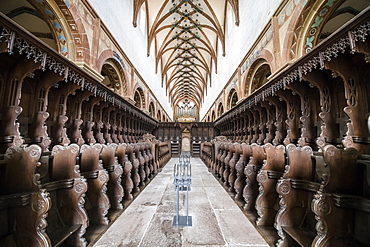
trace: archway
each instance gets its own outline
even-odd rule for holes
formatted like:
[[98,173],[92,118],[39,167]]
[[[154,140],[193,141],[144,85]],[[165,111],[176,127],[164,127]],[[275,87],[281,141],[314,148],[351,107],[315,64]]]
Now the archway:
[[155,111],[154,107],[154,103],[152,102],[150,102],[148,112],[149,110],[149,115],[152,117],[154,117]]
[[141,88],[137,88],[137,90],[135,92],[134,96],[135,106],[141,109],[144,109],[145,107],[145,102],[144,93],[142,89]]
[[227,105],[228,110],[229,110],[235,106],[238,100],[238,98],[236,90],[234,88],[230,90],[227,101],[228,102]]
[[181,152],[190,152],[191,150],[190,140],[191,138],[191,132],[186,128],[185,128],[182,133],[182,137]]
[[250,95],[263,85],[267,83],[268,79],[268,78],[271,74],[271,70],[269,65],[266,60],[262,59],[259,59],[252,65],[249,73],[247,77],[248,79],[249,77],[250,81],[246,83],[246,95]]
[[217,116],[220,117],[224,112],[223,104],[220,102],[218,106],[217,112]]

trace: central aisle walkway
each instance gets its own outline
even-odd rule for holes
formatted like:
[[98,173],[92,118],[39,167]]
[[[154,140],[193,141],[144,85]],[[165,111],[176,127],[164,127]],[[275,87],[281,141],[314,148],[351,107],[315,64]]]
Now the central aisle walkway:
[[[153,247],[198,246],[210,246],[217,247],[226,246],[230,247],[243,246],[269,246],[255,229],[243,213],[199,158],[191,158],[192,172],[192,185],[189,194],[189,215],[192,216],[193,223],[192,227],[172,227],[172,221],[176,211],[176,194],[173,183],[173,166],[179,159],[175,158],[170,160],[163,169],[151,182],[112,225],[94,247],[118,246],[122,247],[141,246]],[[180,192],[180,202],[184,202],[186,192]],[[185,203],[182,207],[180,215],[185,215]]]

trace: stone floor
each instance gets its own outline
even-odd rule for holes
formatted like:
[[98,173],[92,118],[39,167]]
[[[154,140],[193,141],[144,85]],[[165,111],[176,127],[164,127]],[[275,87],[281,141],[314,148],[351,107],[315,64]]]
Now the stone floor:
[[[231,247],[242,246],[269,246],[220,184],[208,170],[202,161],[198,158],[191,158],[192,172],[192,183],[189,195],[189,214],[192,218],[192,226],[182,227],[172,227],[174,217],[176,213],[176,194],[173,183],[173,168],[178,159],[171,159],[163,169],[150,183],[111,226],[101,238],[95,243],[93,247],[119,246],[123,247],[140,246],[154,247],[197,246],[211,246],[216,247],[227,246]],[[185,215],[185,200],[186,192],[180,192],[180,215]]]

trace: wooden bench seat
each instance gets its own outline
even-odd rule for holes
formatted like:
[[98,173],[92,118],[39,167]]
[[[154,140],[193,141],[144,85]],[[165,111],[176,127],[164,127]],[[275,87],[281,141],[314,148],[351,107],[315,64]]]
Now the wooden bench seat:
[[285,227],[282,227],[283,231],[289,235],[296,243],[303,247],[307,247],[311,246],[312,242],[316,235],[316,233],[312,231],[307,228],[286,227]]
[[54,231],[48,235],[51,241],[51,243],[53,247],[57,247],[63,244],[68,237],[69,237],[74,233],[81,229],[82,224],[78,224],[80,225],[76,225],[62,226],[58,228]]

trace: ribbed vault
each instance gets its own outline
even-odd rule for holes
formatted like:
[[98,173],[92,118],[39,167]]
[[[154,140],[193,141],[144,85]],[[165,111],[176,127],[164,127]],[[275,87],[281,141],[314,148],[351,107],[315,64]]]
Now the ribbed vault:
[[139,16],[142,16],[142,11],[145,11],[148,38],[147,51],[149,56],[151,51],[155,52],[156,71],[162,75],[162,86],[164,86],[172,104],[174,109],[179,102],[188,99],[192,101],[200,108],[207,90],[207,84],[211,82],[211,73],[213,69],[217,74],[217,56],[219,51],[225,56],[225,30],[227,9],[230,7],[235,17],[235,24],[239,25],[238,4],[238,0],[134,0],[134,16],[133,25],[137,25]]

